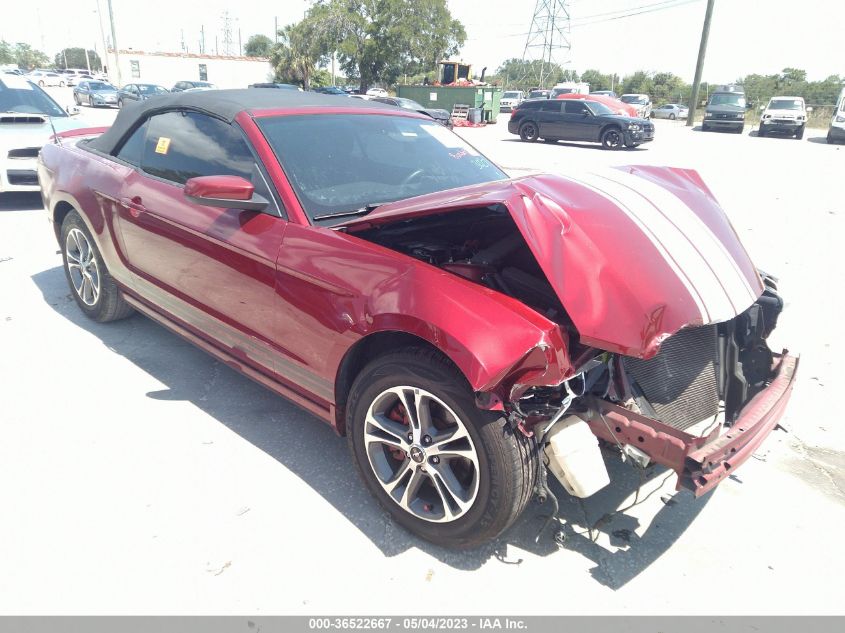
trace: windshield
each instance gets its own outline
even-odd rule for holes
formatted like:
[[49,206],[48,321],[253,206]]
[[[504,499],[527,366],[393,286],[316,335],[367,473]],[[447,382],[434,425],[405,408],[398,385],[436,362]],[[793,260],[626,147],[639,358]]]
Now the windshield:
[[647,97],[639,95],[623,95],[620,100],[625,103],[630,104],[645,105],[648,101]]
[[96,81],[92,81],[88,83],[88,88],[93,91],[115,91],[116,89],[115,87],[105,83]]
[[548,91],[542,90],[537,90],[535,91],[531,91],[529,94],[529,98],[533,98],[546,97],[548,96]]
[[710,96],[709,106],[728,105],[746,108],[746,103],[745,96],[740,93],[717,93]]
[[803,110],[803,102],[799,99],[772,99],[768,105],[768,109],[781,110]]
[[257,118],[256,122],[276,154],[306,212],[312,220],[332,225],[343,220],[324,216],[364,214],[366,207],[473,184],[505,179],[506,175],[461,138],[437,123],[403,116],[380,114],[313,114]]
[[147,84],[138,84],[138,89],[141,94],[163,94],[168,92],[166,89],[160,86]]
[[597,115],[611,115],[616,114],[612,109],[605,105],[599,102],[593,101],[588,101],[587,103],[592,112]]
[[0,81],[0,112],[28,113],[33,114],[45,114],[50,116],[61,117],[67,116],[66,112],[51,98],[42,90],[25,79],[14,75],[4,75]]
[[215,85],[209,82],[197,81],[195,82],[191,82],[192,87],[200,87],[213,88],[214,86]]
[[399,106],[406,109],[417,110],[422,110],[425,108],[420,104],[413,100],[405,98],[397,98],[396,100]]
[[501,96],[504,98],[519,98],[519,92],[517,91],[507,91]]

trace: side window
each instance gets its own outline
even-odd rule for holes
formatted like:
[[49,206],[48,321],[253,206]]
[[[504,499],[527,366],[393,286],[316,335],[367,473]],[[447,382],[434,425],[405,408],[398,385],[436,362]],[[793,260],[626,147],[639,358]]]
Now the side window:
[[577,100],[568,100],[565,104],[565,114],[581,114],[589,112],[587,107],[583,101]]
[[562,108],[561,107],[564,102],[563,100],[551,99],[541,104],[541,110],[548,112],[560,113]]
[[140,166],[148,124],[146,120],[142,125],[133,132],[123,143],[119,151],[117,152],[116,157],[134,166]]
[[223,121],[199,113],[175,111],[156,115],[149,119],[141,166],[146,173],[183,185],[191,177],[214,175],[238,175],[252,181],[254,158],[239,132]]

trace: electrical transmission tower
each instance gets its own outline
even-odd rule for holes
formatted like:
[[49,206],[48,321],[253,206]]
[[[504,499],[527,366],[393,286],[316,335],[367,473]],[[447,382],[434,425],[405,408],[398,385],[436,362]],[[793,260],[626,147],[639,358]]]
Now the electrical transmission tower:
[[557,68],[568,64],[571,46],[570,39],[570,14],[568,0],[536,0],[531,26],[527,38],[522,60],[526,69],[526,74],[522,80],[542,88]]
[[232,34],[231,19],[228,10],[225,10],[222,17],[223,25],[223,41],[224,55],[228,56],[232,54],[231,50],[232,44]]

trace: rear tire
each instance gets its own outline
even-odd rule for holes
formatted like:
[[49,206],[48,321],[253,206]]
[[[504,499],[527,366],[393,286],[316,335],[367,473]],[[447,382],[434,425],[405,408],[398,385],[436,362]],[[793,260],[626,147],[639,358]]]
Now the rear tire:
[[704,132],[706,132],[710,130],[709,126],[706,126],[708,125],[702,123],[701,130]]
[[676,115],[674,113],[670,113],[669,118],[670,120],[674,120],[676,119]]
[[65,218],[62,224],[61,237],[62,256],[66,278],[76,302],[85,315],[97,322],[108,322],[125,318],[133,314],[133,309],[125,300],[122,293],[108,272],[91,234],[84,222],[76,211],[72,211]]
[[536,142],[539,137],[539,130],[537,124],[530,121],[522,124],[519,129],[519,135],[521,139],[526,142]]
[[347,437],[353,460],[365,484],[396,522],[415,535],[439,545],[454,548],[472,547],[495,538],[512,524],[524,509],[533,494],[538,462],[535,440],[513,431],[502,414],[478,409],[470,386],[453,364],[435,349],[407,348],[375,359],[362,370],[353,383],[347,406]]
[[765,137],[766,135],[766,133],[763,127],[761,126],[758,130],[757,136],[760,137]]

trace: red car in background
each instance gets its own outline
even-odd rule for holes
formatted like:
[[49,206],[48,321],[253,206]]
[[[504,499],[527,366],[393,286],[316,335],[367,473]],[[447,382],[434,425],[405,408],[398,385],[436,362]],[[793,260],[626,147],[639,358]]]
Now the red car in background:
[[632,117],[639,117],[638,110],[634,106],[625,103],[618,99],[603,95],[588,94],[590,95],[580,94],[568,93],[558,95],[555,99],[585,99],[598,102],[603,104],[610,108],[614,113]]
[[104,323],[140,312],[176,332],[220,360],[312,412],[348,437],[352,457],[366,485],[399,523],[419,536],[450,547],[468,547],[494,538],[516,519],[534,494],[548,498],[547,467],[576,495],[587,496],[608,482],[598,440],[640,466],[656,461],[678,472],[678,487],[703,495],[744,462],[774,428],[791,391],[798,360],[765,344],[783,306],[772,277],[757,272],[712,193],[692,170],[646,166],[568,175],[540,175],[511,179],[464,140],[420,113],[380,104],[293,91],[234,90],[165,95],[120,111],[112,128],[65,134],[40,152],[39,172],[45,204],[62,253],[65,274],[78,307],[90,318]]

